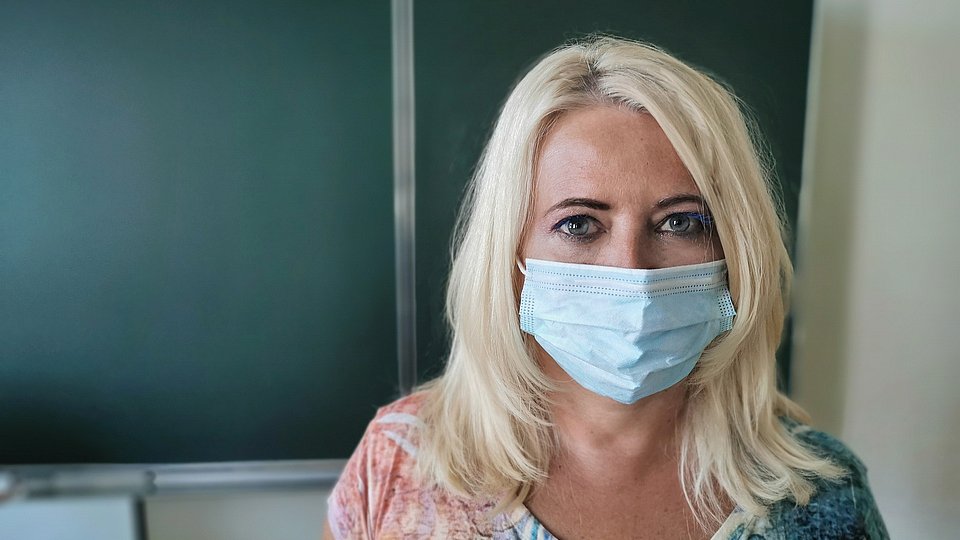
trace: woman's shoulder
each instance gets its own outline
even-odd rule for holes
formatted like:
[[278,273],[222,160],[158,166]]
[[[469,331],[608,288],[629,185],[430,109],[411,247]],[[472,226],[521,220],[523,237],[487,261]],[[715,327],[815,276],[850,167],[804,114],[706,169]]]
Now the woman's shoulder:
[[374,482],[381,485],[389,481],[395,483],[410,484],[416,480],[415,470],[420,436],[423,425],[420,413],[427,396],[421,392],[408,395],[379,408],[368,425],[363,436],[346,466],[341,476],[360,475],[368,482]]
[[423,425],[421,413],[430,394],[421,392],[404,397],[378,409],[359,444],[344,469],[328,500],[328,520],[335,538],[373,538],[385,536],[408,537],[471,537],[484,528],[483,518],[493,505],[487,501],[471,501],[453,494],[422,477],[418,469],[417,458]]
[[405,414],[417,416],[420,412],[429,395],[429,391],[418,391],[398,399],[388,404],[378,408],[375,419],[385,415],[394,414]]
[[825,432],[817,430],[810,426],[799,422],[789,417],[781,417],[781,421],[791,435],[805,446],[811,449],[818,455],[829,460],[849,473],[850,477],[865,477],[867,468],[857,455],[845,444],[837,438]]
[[767,516],[756,523],[755,532],[766,538],[857,538],[880,539],[889,538],[867,480],[867,468],[861,460],[850,448],[837,438],[790,419],[782,419],[785,426],[795,439],[844,470],[846,474],[837,480],[822,478],[812,479],[816,490],[806,505],[801,506],[790,500],[781,501],[770,508]]
[[424,404],[428,398],[428,394],[424,392],[418,392],[403,397],[377,409],[376,413],[367,428],[364,439],[378,439],[385,438],[398,444],[412,456],[416,456],[416,450],[408,444],[401,444],[396,438],[402,435],[411,444],[418,439],[423,426],[421,414]]

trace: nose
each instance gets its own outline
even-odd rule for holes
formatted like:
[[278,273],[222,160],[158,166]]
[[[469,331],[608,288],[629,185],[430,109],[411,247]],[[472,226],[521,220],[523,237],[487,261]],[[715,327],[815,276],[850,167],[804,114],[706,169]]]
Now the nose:
[[646,242],[640,239],[635,234],[624,234],[608,243],[605,247],[607,252],[603,258],[604,262],[598,264],[623,268],[638,269],[654,269],[662,267],[656,257],[656,250]]

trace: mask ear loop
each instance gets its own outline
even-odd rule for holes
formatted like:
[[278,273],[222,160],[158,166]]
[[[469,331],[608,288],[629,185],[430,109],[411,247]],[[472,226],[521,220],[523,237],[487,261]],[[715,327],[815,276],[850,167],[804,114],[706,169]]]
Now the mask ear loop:
[[518,257],[517,259],[516,257],[515,262],[520,272],[525,276],[527,275],[527,271],[525,267]]

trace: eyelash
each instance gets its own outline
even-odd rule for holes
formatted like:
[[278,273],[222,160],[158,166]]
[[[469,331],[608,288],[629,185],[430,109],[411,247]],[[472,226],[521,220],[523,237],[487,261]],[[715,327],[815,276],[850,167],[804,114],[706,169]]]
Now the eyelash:
[[[681,238],[688,238],[697,237],[711,232],[713,225],[713,218],[709,214],[698,212],[676,212],[667,216],[656,225],[655,230],[659,235],[669,235]],[[579,243],[583,243],[593,241],[602,231],[580,235],[574,235],[563,231],[561,227],[575,220],[586,220],[598,227],[600,222],[591,216],[584,214],[579,214],[564,218],[552,226],[551,231],[561,235],[565,240]],[[678,217],[685,217],[694,219],[700,223],[701,230],[693,232],[684,232],[660,231],[659,229],[671,220]]]
[[582,214],[565,217],[550,228],[552,232],[556,233],[566,240],[579,243],[591,242],[600,232],[583,235],[573,235],[562,230],[563,226],[575,220],[586,220],[596,226],[599,226],[599,222],[594,218],[588,215]]
[[680,233],[665,231],[667,233],[682,236],[689,236],[709,232],[711,229],[714,221],[710,215],[699,212],[680,212],[678,213],[674,213],[664,218],[657,226],[658,229],[672,219],[676,217],[687,217],[695,220],[699,222],[702,230],[694,233]]

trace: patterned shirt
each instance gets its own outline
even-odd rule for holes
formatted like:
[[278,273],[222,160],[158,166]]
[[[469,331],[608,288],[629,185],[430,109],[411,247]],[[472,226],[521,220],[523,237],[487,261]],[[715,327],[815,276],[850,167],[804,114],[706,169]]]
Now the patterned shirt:
[[[425,394],[414,394],[380,409],[345,468],[328,501],[328,518],[331,530],[337,539],[473,538],[550,540],[555,538],[524,505],[509,511],[494,516],[495,500],[465,499],[439,487],[422,483],[416,473],[418,431],[423,424],[417,414]],[[865,467],[854,454],[836,439],[790,420],[783,421],[799,440],[850,471],[849,476],[836,483],[818,481],[816,495],[802,508],[787,500],[772,506],[765,517],[757,517],[736,509],[713,536],[713,540],[885,539],[889,537],[867,484]]]

